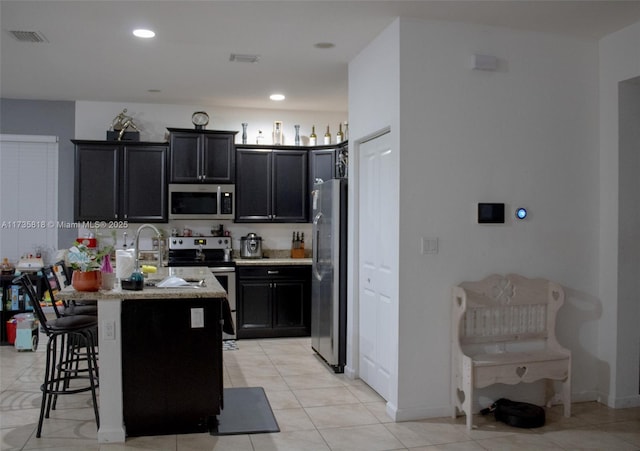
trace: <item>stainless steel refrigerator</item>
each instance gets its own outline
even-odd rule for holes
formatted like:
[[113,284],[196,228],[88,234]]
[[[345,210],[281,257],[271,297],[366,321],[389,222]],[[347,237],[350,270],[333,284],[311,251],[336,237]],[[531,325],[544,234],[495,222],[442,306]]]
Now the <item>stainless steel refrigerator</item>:
[[337,373],[343,373],[346,360],[346,314],[347,270],[346,266],[347,246],[347,179],[332,179],[314,185],[312,200],[313,224],[312,300],[311,313],[311,327],[312,349]]

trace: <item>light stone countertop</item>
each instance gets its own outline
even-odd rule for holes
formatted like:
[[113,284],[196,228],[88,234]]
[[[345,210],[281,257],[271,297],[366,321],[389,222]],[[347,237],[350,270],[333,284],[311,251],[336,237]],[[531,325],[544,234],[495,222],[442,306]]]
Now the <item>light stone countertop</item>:
[[113,290],[100,290],[96,292],[84,292],[76,291],[71,285],[58,292],[55,297],[60,300],[101,300],[168,299],[217,298],[224,298],[228,295],[208,267],[171,267],[161,269],[145,278],[145,282],[158,282],[168,276],[173,275],[180,277],[189,282],[204,280],[204,285],[200,287],[160,288],[145,286],[142,291],[122,290],[118,281]]

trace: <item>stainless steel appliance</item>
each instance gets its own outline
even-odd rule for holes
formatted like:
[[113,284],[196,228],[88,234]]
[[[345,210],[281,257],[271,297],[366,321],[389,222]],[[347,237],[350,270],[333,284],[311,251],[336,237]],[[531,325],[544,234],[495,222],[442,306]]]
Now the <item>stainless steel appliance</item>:
[[333,179],[314,185],[312,201],[313,213],[313,246],[312,279],[311,327],[312,347],[337,374],[343,372],[346,361],[346,303],[347,281],[346,264],[347,242],[347,179]]
[[240,258],[254,259],[258,259],[262,258],[262,238],[258,236],[254,233],[248,233],[245,237],[241,237],[240,254]]
[[170,184],[168,189],[169,207],[169,219],[202,219],[207,220],[234,219],[235,185],[188,184]]
[[[226,291],[235,330],[236,328],[236,285],[235,262],[229,260],[231,245],[231,237],[227,236],[220,237],[208,236],[191,237],[178,236],[168,238],[168,266],[172,267],[179,266],[208,266],[216,278]],[[235,339],[237,335],[223,332],[223,339]]]

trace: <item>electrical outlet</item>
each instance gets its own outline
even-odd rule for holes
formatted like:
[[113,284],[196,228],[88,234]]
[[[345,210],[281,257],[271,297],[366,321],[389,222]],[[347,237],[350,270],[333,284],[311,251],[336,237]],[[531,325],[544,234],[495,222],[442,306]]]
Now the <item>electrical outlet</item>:
[[204,326],[204,309],[202,308],[191,308],[191,328],[203,328]]
[[101,326],[103,338],[105,340],[114,340],[116,339],[115,332],[115,322],[113,321],[103,321]]

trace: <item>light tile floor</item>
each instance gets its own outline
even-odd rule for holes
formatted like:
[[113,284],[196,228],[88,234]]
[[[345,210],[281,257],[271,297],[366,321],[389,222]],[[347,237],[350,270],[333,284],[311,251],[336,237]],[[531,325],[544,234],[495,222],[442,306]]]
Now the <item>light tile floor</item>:
[[640,408],[613,410],[595,402],[574,404],[572,418],[564,418],[560,407],[547,409],[547,423],[543,428],[528,430],[512,428],[487,417],[476,418],[477,428],[467,433],[463,416],[457,419],[443,418],[397,423],[392,422],[385,414],[385,402],[363,382],[332,373],[312,353],[309,339],[240,340],[238,350],[224,352],[224,386],[260,386],[264,387],[281,429],[280,433],[215,437],[208,434],[193,434],[130,438],[123,444],[98,445],[96,439],[96,430],[89,395],[79,395],[63,398],[60,406],[44,424],[42,438],[35,437],[41,395],[39,391],[44,361],[44,337],[37,352],[18,352],[11,346],[0,347],[0,404],[1,450],[159,450],[176,451],[199,450],[261,451],[278,450],[306,451],[321,450],[369,451],[382,450],[553,450],[640,450]]

